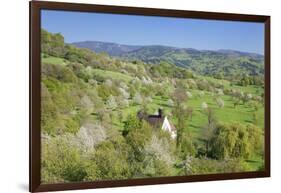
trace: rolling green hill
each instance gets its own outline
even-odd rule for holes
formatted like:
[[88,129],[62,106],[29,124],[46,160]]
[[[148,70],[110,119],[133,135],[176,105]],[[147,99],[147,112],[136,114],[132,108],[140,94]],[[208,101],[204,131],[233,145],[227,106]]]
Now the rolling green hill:
[[117,56],[131,60],[140,60],[146,63],[155,64],[159,63],[160,61],[164,61],[178,66],[183,67],[203,75],[213,75],[222,74],[225,76],[233,76],[241,73],[251,75],[263,75],[264,71],[264,59],[262,55],[257,54],[253,53],[249,53],[232,50],[219,50],[215,51],[203,50],[199,50],[187,48],[178,48],[166,46],[157,45],[149,46],[133,46],[110,43],[100,42],[89,41],[85,42],[81,42],[73,43],[77,47],[90,49],[96,52],[100,52],[104,51],[113,56]]
[[264,72],[263,61],[263,57],[259,55],[255,55],[237,52],[235,51],[230,52],[218,51],[200,51],[192,49],[181,49],[158,46],[153,46],[151,47],[144,47],[140,49],[126,53],[121,56],[128,58],[141,60],[147,63],[158,63],[161,61],[165,61],[172,64],[183,67],[187,68],[193,71],[203,75],[215,75],[221,73],[226,76],[239,74],[240,73],[244,73],[250,75],[262,75]]

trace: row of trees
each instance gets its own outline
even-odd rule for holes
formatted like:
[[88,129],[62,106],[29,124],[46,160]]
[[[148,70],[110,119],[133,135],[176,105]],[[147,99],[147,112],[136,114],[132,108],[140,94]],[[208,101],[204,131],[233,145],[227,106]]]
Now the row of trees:
[[264,77],[262,76],[252,76],[244,75],[238,82],[237,80],[237,84],[241,86],[255,85],[258,86],[264,86]]

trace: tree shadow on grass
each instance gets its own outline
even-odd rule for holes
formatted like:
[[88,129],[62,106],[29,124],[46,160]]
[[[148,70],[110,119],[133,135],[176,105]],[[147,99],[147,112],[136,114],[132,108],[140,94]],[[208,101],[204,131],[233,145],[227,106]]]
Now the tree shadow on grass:
[[258,163],[260,161],[247,159],[246,161],[245,159],[246,162],[251,163]]
[[170,106],[164,103],[161,103],[157,102],[156,104],[163,107],[172,108]]
[[253,121],[249,120],[243,120],[247,123],[249,123],[253,124]]
[[199,126],[192,123],[191,122],[188,126],[193,128],[196,129],[200,129],[200,127],[197,127]]

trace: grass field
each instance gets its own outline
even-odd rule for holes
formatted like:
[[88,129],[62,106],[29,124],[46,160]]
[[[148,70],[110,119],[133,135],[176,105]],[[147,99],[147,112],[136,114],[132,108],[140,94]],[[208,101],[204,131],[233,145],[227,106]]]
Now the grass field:
[[50,56],[44,56],[46,57],[41,57],[43,63],[55,64],[60,65],[66,65],[70,62],[67,60],[62,58]]
[[128,75],[117,72],[110,71],[99,69],[92,69],[91,71],[92,75],[96,76],[94,75],[100,76],[106,79],[114,79],[121,80],[127,82],[131,81],[134,78],[130,76],[128,76]]

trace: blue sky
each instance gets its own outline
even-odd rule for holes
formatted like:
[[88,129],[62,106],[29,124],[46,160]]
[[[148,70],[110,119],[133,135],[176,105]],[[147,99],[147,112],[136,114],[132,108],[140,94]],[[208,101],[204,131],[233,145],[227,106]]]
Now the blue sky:
[[207,50],[230,49],[249,52],[253,52],[263,54],[264,50],[264,23],[222,21],[195,19],[187,19],[163,17],[139,16],[94,13],[90,13],[63,11],[42,10],[41,15],[41,24],[43,28],[53,33],[60,33],[64,36],[67,43],[90,40],[96,41],[113,42],[121,44],[136,45],[165,45],[186,48],[193,48],[203,50]]

